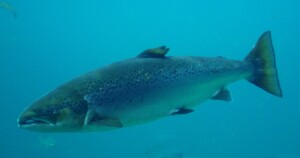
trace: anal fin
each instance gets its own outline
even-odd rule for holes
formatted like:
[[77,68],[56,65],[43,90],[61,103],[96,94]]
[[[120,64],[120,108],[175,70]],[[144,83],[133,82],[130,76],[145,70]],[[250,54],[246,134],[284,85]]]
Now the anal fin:
[[231,94],[229,90],[225,88],[223,88],[218,91],[216,93],[211,99],[216,100],[228,101],[232,101],[232,99]]

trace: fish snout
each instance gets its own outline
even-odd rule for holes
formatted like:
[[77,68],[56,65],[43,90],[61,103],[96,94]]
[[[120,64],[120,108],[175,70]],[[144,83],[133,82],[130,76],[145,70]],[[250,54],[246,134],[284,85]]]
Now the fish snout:
[[39,117],[38,116],[35,112],[31,111],[24,111],[18,119],[17,118],[18,126],[19,128],[30,129],[43,126],[54,126],[55,124],[48,119]]

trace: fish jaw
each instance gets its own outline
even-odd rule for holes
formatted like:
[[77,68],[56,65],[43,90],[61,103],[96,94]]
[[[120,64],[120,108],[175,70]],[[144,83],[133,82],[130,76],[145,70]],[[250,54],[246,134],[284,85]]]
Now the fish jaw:
[[71,132],[81,130],[86,113],[88,107],[84,101],[74,90],[69,88],[67,83],[66,85],[61,86],[47,94],[43,96],[34,102],[23,111],[17,120],[18,124],[18,127],[23,129],[40,132]]
[[[41,132],[74,132],[80,130],[82,126],[82,116],[69,113],[70,114],[63,114],[64,116],[65,117],[61,118],[62,117],[60,113],[54,116],[42,115],[39,113],[35,112],[35,110],[27,109],[21,114],[17,120],[19,128],[32,131]],[[63,113],[67,113],[64,111],[68,111],[65,109],[63,109]]]
[[18,127],[23,129],[35,131],[43,131],[43,132],[47,131],[51,131],[51,129],[56,127],[56,126],[55,122],[53,122],[49,119],[41,117],[38,116],[36,112],[29,110],[31,109],[26,109],[19,117],[17,120],[18,124]]

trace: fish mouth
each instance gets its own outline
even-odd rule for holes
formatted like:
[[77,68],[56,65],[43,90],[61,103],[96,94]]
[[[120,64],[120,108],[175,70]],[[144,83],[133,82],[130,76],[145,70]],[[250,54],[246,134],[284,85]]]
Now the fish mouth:
[[19,119],[18,122],[19,127],[22,128],[26,128],[40,126],[55,126],[55,124],[50,121],[46,119],[36,118],[22,118],[24,119]]

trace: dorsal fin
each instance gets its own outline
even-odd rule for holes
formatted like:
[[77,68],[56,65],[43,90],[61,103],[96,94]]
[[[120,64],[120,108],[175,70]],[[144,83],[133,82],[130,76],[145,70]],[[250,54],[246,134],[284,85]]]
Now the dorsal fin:
[[167,46],[163,46],[156,48],[148,49],[139,54],[137,57],[142,58],[164,58],[167,53],[169,50],[170,49],[165,47]]

